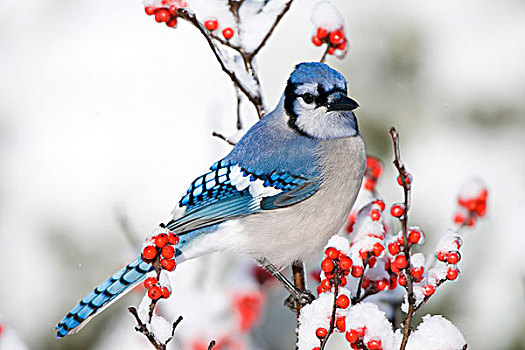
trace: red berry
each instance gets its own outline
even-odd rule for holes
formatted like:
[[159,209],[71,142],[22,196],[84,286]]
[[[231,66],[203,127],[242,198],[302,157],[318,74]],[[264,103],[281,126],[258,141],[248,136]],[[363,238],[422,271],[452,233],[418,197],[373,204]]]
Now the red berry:
[[159,23],[164,22],[168,22],[171,18],[171,16],[167,9],[159,9],[155,14],[155,20]]
[[368,266],[371,268],[373,268],[375,266],[376,262],[377,261],[375,257],[371,257],[368,262]]
[[479,193],[478,195],[478,199],[482,201],[486,201],[488,197],[488,191],[486,189],[482,189]]
[[317,288],[317,291],[318,295],[319,295],[325,292],[325,290],[323,289],[321,285],[320,284]]
[[312,43],[316,46],[321,46],[322,44],[322,40],[317,36],[313,36],[312,39]]
[[452,264],[456,264],[460,261],[461,257],[459,253],[460,252],[451,252],[447,254],[446,259],[448,263]]
[[336,304],[339,308],[346,309],[350,304],[350,302],[349,298],[345,295],[339,295],[336,300]]
[[174,5],[173,5],[169,7],[168,10],[170,13],[171,14],[174,16],[178,15],[177,14],[177,7]]
[[167,287],[161,287],[161,289],[162,297],[166,299],[170,296],[171,292],[169,288]]
[[175,250],[172,245],[168,245],[161,249],[161,254],[164,258],[171,259],[174,257]]
[[173,18],[167,22],[166,25],[171,28],[175,27],[177,24],[177,18]]
[[326,272],[330,272],[333,271],[334,267],[334,264],[332,260],[327,258],[321,262],[321,267],[322,271]]
[[389,253],[393,256],[398,254],[399,252],[399,244],[397,242],[393,242],[388,245],[388,249]]
[[368,349],[371,350],[377,350],[381,349],[381,342],[380,340],[372,339],[367,344]]
[[317,37],[321,38],[321,39],[326,37],[328,36],[328,32],[325,28],[319,27],[317,30]]
[[361,266],[353,265],[351,269],[351,275],[356,278],[361,277],[363,273],[363,268]]
[[169,7],[168,8],[169,14],[170,12],[173,16],[177,16],[177,6],[173,5],[172,5]]
[[376,287],[377,285],[378,290],[382,291],[386,289],[389,284],[389,282],[385,279],[383,279],[376,282]]
[[374,180],[370,178],[366,178],[366,179],[364,183],[364,188],[367,190],[371,191],[373,190],[375,186],[375,182]]
[[461,213],[457,212],[454,216],[454,222],[457,224],[462,224],[465,220],[465,216]]
[[164,247],[168,244],[168,238],[166,234],[160,234],[156,236],[154,241],[156,246],[159,248],[163,248]]
[[398,277],[398,281],[399,285],[404,286],[405,286],[407,282],[406,277],[405,275],[401,275]]
[[147,15],[151,15],[155,14],[156,8],[151,6],[146,6],[145,9],[145,11]]
[[316,331],[316,335],[317,337],[322,339],[322,338],[326,337],[327,333],[327,330],[325,328],[319,327]]
[[389,285],[389,289],[392,290],[396,288],[397,286],[397,280],[396,275],[390,277]]
[[435,291],[435,287],[432,285],[428,284],[423,287],[423,293],[425,296],[429,296],[433,295]]
[[315,347],[313,348],[311,349],[313,350],[320,350],[320,347]]
[[179,242],[179,238],[176,234],[172,233],[169,233],[168,237],[168,241],[170,245],[177,245]]
[[150,289],[150,288],[158,283],[157,279],[154,277],[149,277],[144,281],[144,285],[146,289]]
[[334,260],[338,258],[339,258],[340,254],[338,250],[332,247],[325,249],[325,255],[330,259]]
[[156,300],[160,298],[162,296],[162,292],[160,287],[156,286],[152,286],[148,291],[148,297],[152,299],[152,300]]
[[459,274],[459,270],[456,268],[452,267],[448,269],[446,276],[448,280],[453,280],[457,279],[457,278]]
[[385,204],[383,200],[379,199],[377,200],[376,200],[372,203],[378,205],[380,208],[381,213],[385,208]]
[[336,326],[339,331],[343,332],[346,328],[346,323],[345,316],[343,316],[336,319]]
[[213,31],[217,29],[218,27],[218,21],[216,20],[208,20],[206,21],[205,21],[204,25],[209,31]]
[[411,275],[416,279],[418,279],[422,277],[424,273],[424,268],[422,267],[413,267],[411,270]]
[[331,287],[332,287],[329,279],[325,279],[321,281],[320,285],[323,289],[327,291],[331,289]]
[[347,42],[346,40],[344,41],[335,47],[337,48],[337,49],[342,51],[346,50],[347,46]]
[[234,30],[231,28],[225,28],[222,32],[224,38],[228,40],[232,38],[234,34]]
[[442,251],[438,251],[440,252],[437,252],[437,259],[440,261],[445,261],[446,257],[446,253]]
[[396,256],[392,264],[394,265],[400,270],[404,269],[407,265],[407,260],[405,256],[406,255],[401,254],[401,255]]
[[143,250],[142,254],[143,258],[144,259],[148,260],[152,260],[156,257],[157,253],[157,251],[155,247],[153,246],[146,246]]
[[366,327],[361,327],[356,329],[357,333],[360,337],[363,337],[365,335],[366,331]]
[[329,34],[329,40],[333,45],[337,45],[341,43],[344,40],[344,36],[342,32],[338,31],[334,31]]
[[351,259],[347,257],[344,257],[339,260],[339,267],[343,270],[347,271],[348,269],[349,271],[352,266],[353,263],[352,259]]
[[[405,179],[407,184],[411,184],[412,180],[412,175],[410,173],[406,173],[405,175]],[[401,186],[403,186],[402,180],[400,176],[398,176],[397,179],[398,184]]]
[[172,271],[175,269],[176,265],[175,261],[172,259],[161,259],[161,263],[162,267],[168,271]]
[[346,340],[350,343],[355,343],[359,339],[359,335],[357,331],[358,330],[351,329],[351,330],[347,332],[345,336]]
[[327,52],[329,55],[333,55],[335,52],[335,48],[333,47],[329,47],[327,51]]
[[375,209],[372,209],[370,213],[370,217],[372,221],[379,221],[380,217],[381,219],[381,214],[379,210]]
[[404,213],[404,209],[402,204],[393,204],[391,208],[391,215],[398,218],[399,217],[401,217]]
[[375,256],[379,257],[382,253],[384,251],[384,247],[381,243],[377,242],[375,243],[374,244],[372,250]]
[[342,278],[341,276],[340,283],[339,285],[344,287],[347,283],[347,281],[346,277],[343,276]]
[[420,231],[416,230],[411,230],[409,233],[408,237],[408,241],[413,244],[417,244],[420,240],[422,235]]

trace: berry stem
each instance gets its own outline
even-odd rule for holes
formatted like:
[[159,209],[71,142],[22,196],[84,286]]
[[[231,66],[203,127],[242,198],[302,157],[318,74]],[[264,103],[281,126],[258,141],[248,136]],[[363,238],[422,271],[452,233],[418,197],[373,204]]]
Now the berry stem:
[[334,274],[334,296],[331,317],[327,335],[321,341],[320,350],[324,349],[327,343],[330,336],[333,332],[335,327],[335,323],[337,306],[337,301],[339,289],[339,279],[342,272],[339,266],[336,264]]
[[393,142],[394,154],[394,159],[393,163],[398,171],[401,181],[404,193],[404,213],[398,218],[401,222],[403,238],[404,238],[404,255],[406,256],[407,264],[406,278],[407,282],[405,287],[407,291],[408,305],[408,309],[406,317],[403,322],[403,336],[400,348],[400,350],[405,350],[411,330],[411,323],[415,310],[415,306],[416,300],[413,291],[413,278],[411,272],[410,251],[410,247],[408,239],[408,212],[410,208],[411,181],[407,180],[408,176],[408,173],[401,159],[399,144],[399,135],[393,126],[390,130],[390,134]]
[[353,298],[352,299],[352,305],[354,305],[358,304],[361,300],[361,289],[363,282],[364,277],[366,272],[366,268],[368,265],[368,259],[367,257],[364,261],[363,259],[363,272],[359,280],[356,292],[356,296]]

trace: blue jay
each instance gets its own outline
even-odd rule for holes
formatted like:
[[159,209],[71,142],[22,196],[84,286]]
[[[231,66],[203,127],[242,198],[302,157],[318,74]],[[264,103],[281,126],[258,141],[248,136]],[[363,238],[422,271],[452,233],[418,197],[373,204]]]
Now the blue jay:
[[[297,260],[305,259],[319,252],[330,237],[341,228],[355,201],[364,175],[366,152],[353,111],[359,105],[347,95],[347,82],[340,73],[321,63],[300,63],[289,78],[283,95],[277,107],[249,130],[226,157],[212,165],[209,171],[192,182],[189,188],[174,210],[173,217],[166,227],[181,237],[176,251],[177,263],[217,251],[227,250],[251,255],[281,281],[297,301],[306,303],[311,295],[298,291],[278,270]],[[100,285],[73,308],[56,326],[57,337],[63,337],[76,331],[97,313],[145,278],[146,274],[153,269],[152,265],[138,258]]]

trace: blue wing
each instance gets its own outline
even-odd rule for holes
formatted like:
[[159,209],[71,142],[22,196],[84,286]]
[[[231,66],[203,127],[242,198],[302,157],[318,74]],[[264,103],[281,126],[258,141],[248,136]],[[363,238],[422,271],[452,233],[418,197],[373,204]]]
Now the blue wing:
[[[300,175],[277,170],[270,173],[266,173],[245,169],[227,159],[223,159],[212,166],[209,172],[194,180],[179,203],[179,207],[184,210],[183,216],[170,222],[168,228],[180,234],[223,222],[227,220],[255,214],[264,210],[270,210],[284,207],[295,204],[311,196],[319,188],[320,182],[317,177],[310,179]],[[258,190],[254,190],[253,186],[258,186]]]

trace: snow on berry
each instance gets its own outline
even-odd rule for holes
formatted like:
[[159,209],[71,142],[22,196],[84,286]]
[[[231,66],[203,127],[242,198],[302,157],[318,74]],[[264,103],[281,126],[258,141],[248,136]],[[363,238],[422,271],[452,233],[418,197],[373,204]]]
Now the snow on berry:
[[[334,297],[332,293],[324,293],[311,303],[303,307],[299,318],[298,339],[297,346],[299,350],[310,350],[318,346],[319,346],[318,329],[329,329]],[[348,311],[353,308],[340,309],[339,307],[336,312],[336,319],[343,317],[348,321]],[[339,297],[344,296],[349,299],[351,299],[351,295],[349,290],[343,287],[339,288]]]
[[345,57],[348,50],[348,45],[347,38],[344,31],[344,22],[343,18],[335,6],[329,0],[325,0],[317,3],[312,10],[311,20],[314,25],[314,31],[312,35],[312,42],[317,46],[321,46],[323,43],[328,45],[328,54],[333,55],[341,59]]
[[458,224],[465,224],[472,227],[475,223],[477,218],[485,216],[486,212],[486,207],[488,195],[488,191],[484,182],[477,178],[473,178],[464,183],[461,187],[458,196],[458,203],[459,207],[454,215],[454,222]]
[[[422,349],[429,350],[439,350],[443,349],[452,350],[463,350],[467,344],[467,343],[464,337],[456,326],[446,319],[439,315],[429,316],[431,315],[426,315],[415,331],[410,336],[405,350],[418,350]],[[401,342],[402,336],[401,332],[397,331],[395,336],[396,340],[395,348],[399,348]]]
[[350,335],[347,334],[347,341],[349,337],[355,340],[355,335],[359,335],[362,334],[362,340],[365,345],[372,341],[380,341],[382,349],[393,349],[394,336],[391,323],[387,320],[384,312],[380,311],[374,303],[363,302],[352,307],[346,317],[346,328]]

